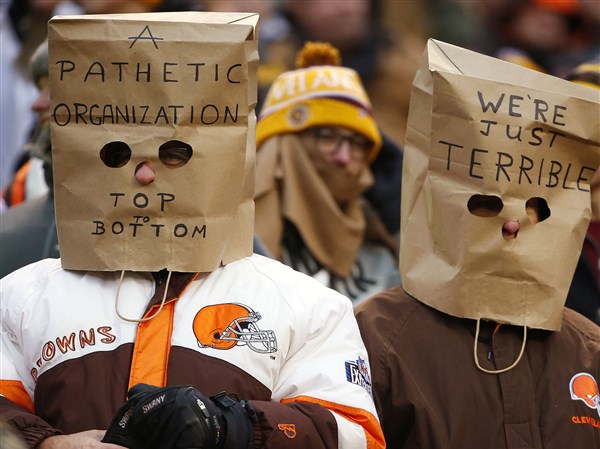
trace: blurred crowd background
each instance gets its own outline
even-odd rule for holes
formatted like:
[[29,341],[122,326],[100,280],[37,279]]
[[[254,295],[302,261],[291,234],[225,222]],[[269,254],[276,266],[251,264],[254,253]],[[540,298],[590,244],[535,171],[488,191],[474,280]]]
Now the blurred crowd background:
[[30,75],[29,64],[33,52],[46,37],[46,23],[53,15],[121,13],[155,11],[231,11],[260,13],[259,34],[261,65],[259,71],[259,105],[270,84],[276,76],[294,66],[294,56],[305,40],[328,41],[341,50],[343,64],[356,70],[362,78],[372,101],[375,115],[384,133],[401,146],[404,139],[411,83],[427,38],[433,38],[507,60],[564,78],[579,63],[600,58],[600,0],[254,0],[2,0],[0,22],[1,61],[0,160],[0,186],[5,187],[21,163],[37,118],[32,106],[39,92]]

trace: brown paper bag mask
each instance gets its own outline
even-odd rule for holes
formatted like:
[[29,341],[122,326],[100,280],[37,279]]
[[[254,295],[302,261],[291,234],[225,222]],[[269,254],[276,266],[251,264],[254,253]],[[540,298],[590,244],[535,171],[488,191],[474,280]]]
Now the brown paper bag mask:
[[[49,23],[52,141],[57,223],[63,267],[68,269],[156,271],[164,268],[175,271],[211,271],[219,266],[252,254],[255,133],[256,75],[258,60],[256,26],[258,17],[255,13],[168,13],[71,16],[53,18]],[[140,185],[135,178],[136,168],[147,162],[156,172],[152,184]]]
[[[562,310],[580,252],[590,216],[589,183],[600,162],[599,112],[600,106],[598,91],[430,39],[413,85],[405,150],[402,195],[400,270],[406,291],[428,305],[451,315],[552,330],[560,329]],[[502,226],[509,220],[518,220],[520,226],[516,239],[503,239]],[[538,203],[541,221],[532,224],[525,206]],[[483,203],[488,207],[483,213],[476,207]]]

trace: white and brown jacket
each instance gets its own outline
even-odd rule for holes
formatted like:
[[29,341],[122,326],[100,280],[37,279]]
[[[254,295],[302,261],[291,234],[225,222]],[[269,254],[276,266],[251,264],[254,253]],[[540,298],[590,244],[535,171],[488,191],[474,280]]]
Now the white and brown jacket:
[[0,414],[18,428],[22,437],[32,448],[49,435],[105,428],[124,400],[129,387],[140,382],[156,385],[192,384],[207,396],[223,391],[252,402],[259,416],[254,433],[254,448],[303,448],[352,449],[385,447],[372,399],[367,355],[358,330],[350,300],[276,261],[256,255],[232,263],[208,274],[172,274],[164,307],[156,317],[143,323],[125,321],[115,314],[115,301],[118,293],[118,309],[122,317],[139,318],[156,314],[165,290],[165,276],[128,272],[120,284],[117,272],[83,272],[63,270],[58,259],[47,259],[20,269],[1,280],[1,337]]

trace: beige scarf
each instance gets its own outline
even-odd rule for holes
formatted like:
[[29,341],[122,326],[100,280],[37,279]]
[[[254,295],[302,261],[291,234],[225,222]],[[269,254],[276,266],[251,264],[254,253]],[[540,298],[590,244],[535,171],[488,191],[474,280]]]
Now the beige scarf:
[[275,257],[282,261],[282,242],[284,219],[291,221],[297,228],[305,244],[313,255],[326,269],[343,277],[349,276],[364,237],[366,223],[359,196],[373,184],[372,172],[366,167],[357,178],[350,177],[338,167],[327,162],[316,148],[305,147],[298,136],[290,133],[269,138],[260,148],[257,155],[256,186],[255,200],[256,208],[255,232]]

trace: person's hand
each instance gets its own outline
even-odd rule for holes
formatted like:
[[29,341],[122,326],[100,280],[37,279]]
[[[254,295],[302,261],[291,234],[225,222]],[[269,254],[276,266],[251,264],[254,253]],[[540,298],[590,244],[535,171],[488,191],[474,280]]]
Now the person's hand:
[[103,442],[119,444],[131,449],[222,449],[227,441],[229,447],[248,447],[252,433],[251,418],[255,415],[248,403],[235,401],[223,393],[209,398],[191,386],[179,386],[159,387],[143,384],[137,384],[128,392],[128,400],[117,412],[107,430]]
[[43,440],[38,447],[40,449],[122,449],[125,447],[119,445],[101,442],[105,432],[101,430],[90,430],[68,435],[52,436]]

